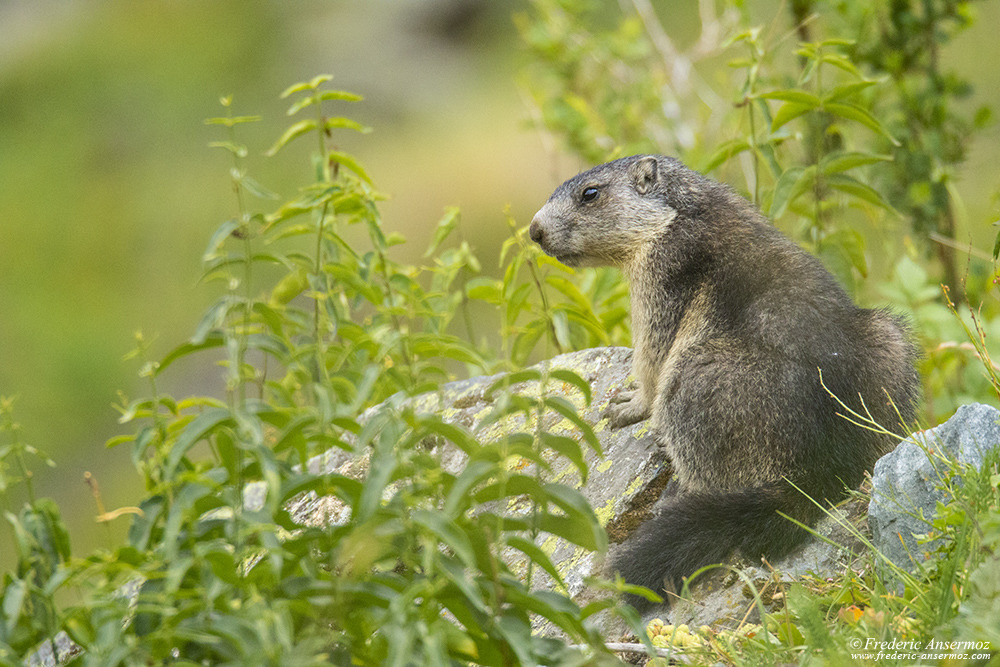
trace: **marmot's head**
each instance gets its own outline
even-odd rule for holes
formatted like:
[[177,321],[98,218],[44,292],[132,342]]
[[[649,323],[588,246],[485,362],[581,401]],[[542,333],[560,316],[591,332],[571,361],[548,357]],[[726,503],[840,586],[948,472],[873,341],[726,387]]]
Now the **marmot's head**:
[[534,217],[529,229],[530,237],[549,255],[570,266],[624,265],[637,253],[644,243],[661,236],[677,216],[678,205],[683,205],[683,199],[697,191],[701,177],[686,168],[677,159],[661,156],[633,156],[616,160],[593,168],[578,175],[559,186]]

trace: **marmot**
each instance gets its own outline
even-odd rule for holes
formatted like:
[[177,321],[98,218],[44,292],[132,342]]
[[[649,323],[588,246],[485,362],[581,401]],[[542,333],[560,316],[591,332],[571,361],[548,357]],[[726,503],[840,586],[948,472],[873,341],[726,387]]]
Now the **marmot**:
[[[779,512],[810,525],[822,514],[813,501],[836,500],[859,485],[876,460],[895,444],[892,438],[854,425],[836,413],[844,411],[823,386],[853,409],[887,427],[912,422],[920,388],[914,364],[917,355],[905,322],[887,311],[859,308],[818,260],[778,231],[751,203],[728,188],[665,156],[632,156],[595,167],[560,185],[530,223],[529,235],[548,254],[570,266],[609,265],[620,267],[630,283],[636,391],[618,397],[605,412],[615,429],[647,418],[670,459],[674,474],[661,509],[612,554],[609,565],[627,581],[661,592],[680,589],[683,579],[705,565],[722,562],[737,550],[749,559],[783,557],[808,535]],[[640,609],[649,606],[642,598],[628,597]]]

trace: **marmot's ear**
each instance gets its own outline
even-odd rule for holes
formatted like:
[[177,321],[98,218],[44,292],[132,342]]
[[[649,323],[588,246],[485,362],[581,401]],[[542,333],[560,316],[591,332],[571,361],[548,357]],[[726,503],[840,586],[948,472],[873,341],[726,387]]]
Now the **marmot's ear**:
[[638,193],[644,195],[653,189],[658,179],[658,168],[657,159],[652,156],[646,156],[634,163],[630,169],[633,185]]

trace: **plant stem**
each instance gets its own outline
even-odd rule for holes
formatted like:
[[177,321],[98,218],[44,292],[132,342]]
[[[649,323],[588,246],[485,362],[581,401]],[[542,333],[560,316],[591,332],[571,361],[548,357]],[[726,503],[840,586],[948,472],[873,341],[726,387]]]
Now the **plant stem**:
[[324,245],[325,225],[329,210],[329,202],[325,201],[321,210],[317,224],[317,233],[315,249],[314,274],[316,281],[323,280],[323,292],[314,294],[313,313],[313,336],[315,348],[315,355],[316,371],[318,380],[325,383],[328,379],[326,356],[325,338],[322,328],[324,308],[321,303],[321,299],[326,299],[330,297],[323,271],[324,261]]

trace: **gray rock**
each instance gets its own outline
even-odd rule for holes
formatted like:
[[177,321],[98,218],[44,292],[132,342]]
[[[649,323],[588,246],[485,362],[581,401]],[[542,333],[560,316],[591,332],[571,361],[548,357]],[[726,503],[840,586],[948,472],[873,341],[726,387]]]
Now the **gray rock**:
[[61,631],[51,640],[45,640],[24,662],[29,667],[53,667],[67,663],[71,659],[81,653],[80,649],[69,637],[65,632]]
[[[594,427],[604,455],[585,447],[589,478],[583,485],[574,466],[560,457],[550,462],[553,469],[545,476],[576,487],[587,499],[607,531],[612,545],[623,541],[652,514],[671,473],[669,463],[645,421],[619,430],[610,430],[601,415],[611,398],[630,383],[631,350],[624,348],[598,348],[560,355],[533,368],[565,368],[575,372],[591,384],[592,404],[587,408],[578,391],[559,382],[548,390],[573,402],[582,418]],[[644,620],[660,617],[668,623],[733,627],[760,618],[752,590],[758,589],[766,609],[782,604],[776,594],[789,581],[807,574],[825,578],[849,568],[860,545],[846,525],[864,529],[864,507],[856,502],[844,506],[817,526],[817,532],[831,541],[811,540],[783,560],[768,564],[731,560],[725,569],[700,577],[683,600],[674,600],[671,606],[651,610]],[[419,411],[442,415],[447,421],[465,426],[485,442],[526,427],[522,420],[516,419],[483,426],[493,406],[485,392],[501,375],[447,383],[440,392],[412,398]],[[564,591],[583,605],[595,594],[584,586],[585,577],[602,574],[603,563],[599,556],[570,545],[555,536],[541,535],[537,544],[549,555],[567,586]],[[313,525],[345,521],[348,510],[339,500],[308,495],[297,501],[291,511],[298,523]],[[359,477],[365,476],[368,464],[366,452],[360,456],[337,450],[309,462],[314,471],[326,470]],[[464,454],[451,448],[434,450],[448,472],[459,472],[465,463]],[[542,427],[551,432],[576,437],[572,424],[551,413]],[[626,632],[624,625],[605,614],[595,619],[609,637]],[[551,588],[554,582],[536,567],[531,584],[535,588]],[[527,395],[538,395],[538,383],[526,383],[514,389]],[[516,571],[524,571],[518,551],[506,554]],[[531,506],[507,506],[506,511],[527,512]],[[539,625],[542,633],[552,629]]]
[[[645,515],[670,477],[668,461],[644,422],[618,430],[607,429],[607,420],[600,417],[612,397],[628,385],[631,378],[631,349],[607,347],[566,353],[532,368],[570,369],[590,384],[592,399],[589,408],[578,390],[560,381],[552,381],[547,390],[572,402],[583,419],[593,427],[604,456],[584,445],[583,449],[590,476],[584,485],[574,465],[563,457],[552,456],[546,477],[577,488],[588,500],[602,524],[608,529],[611,541],[622,540]],[[506,433],[535,430],[520,417],[490,423],[494,398],[486,396],[488,388],[503,376],[499,375],[446,383],[440,391],[415,397],[411,403],[420,412],[438,414],[447,421],[467,427],[482,443],[496,440]],[[547,534],[539,538],[538,545],[548,554],[566,583],[566,593],[574,597],[584,591],[584,579],[601,566],[594,555]],[[296,521],[304,525],[320,525],[345,521],[348,509],[338,499],[318,497],[306,494],[289,509]],[[310,461],[310,468],[363,478],[368,468],[368,451],[359,455],[337,450]],[[465,453],[449,445],[434,446],[430,451],[448,472],[459,473],[465,464]],[[578,438],[578,431],[571,422],[550,410],[540,428],[550,433]],[[554,583],[544,572],[534,568],[532,586],[548,589]],[[536,397],[541,389],[535,381],[513,386],[514,392]],[[532,509],[526,498],[521,504],[505,505],[505,512],[527,513]],[[508,556],[516,571],[525,571],[522,554],[512,551]],[[526,461],[520,471],[529,475],[534,466]],[[366,415],[372,415],[381,406],[375,406]]]
[[[573,402],[582,418],[594,427],[604,456],[584,448],[590,473],[586,484],[582,483],[575,468],[561,457],[551,461],[552,470],[545,476],[576,487],[590,502],[613,544],[623,542],[653,511],[670,476],[670,466],[646,422],[611,431],[601,415],[612,397],[630,383],[631,350],[624,348],[596,348],[558,356],[534,368],[571,369],[591,384],[592,404],[587,408],[577,390],[560,382],[548,389]],[[752,588],[759,590],[766,609],[782,603],[776,593],[789,581],[806,574],[827,578],[850,566],[859,545],[846,523],[864,528],[864,507],[856,502],[847,505],[818,525],[816,531],[831,541],[813,540],[782,560],[768,564],[732,560],[715,574],[701,577],[689,591],[685,599],[647,613],[646,620],[659,617],[670,623],[734,627],[759,618]],[[486,390],[499,376],[473,378],[446,384],[441,391],[412,399],[420,411],[442,415],[447,421],[468,427],[482,442],[501,437],[503,433],[526,429],[523,421],[517,419],[483,426],[493,406]],[[549,555],[566,584],[565,592],[582,604],[591,600],[594,593],[584,586],[585,577],[602,574],[603,560],[556,537],[541,535],[537,544]],[[314,525],[345,520],[347,508],[337,500],[309,495],[297,502],[291,512],[299,523]],[[359,456],[335,450],[310,462],[312,468],[363,477],[368,467],[366,453]],[[555,414],[547,416],[543,429],[573,437],[577,434],[571,423]],[[459,472],[465,461],[462,452],[433,449],[449,472]],[[596,619],[609,638],[627,628],[605,615]],[[552,588],[552,580],[536,567],[531,584],[535,588]],[[516,571],[524,571],[521,554],[514,552],[506,554]],[[514,389],[529,396],[538,394],[537,383],[527,383]],[[528,512],[529,505],[506,507],[507,511]],[[539,625],[543,633],[552,630]]]
[[979,468],[986,453],[1000,443],[1000,411],[983,404],[964,405],[946,422],[936,427],[913,435],[876,463],[873,474],[873,492],[869,507],[869,521],[874,545],[895,564],[914,573],[938,546],[937,540],[920,545],[915,535],[929,533],[937,501],[946,500],[946,494],[940,488],[947,458]]

